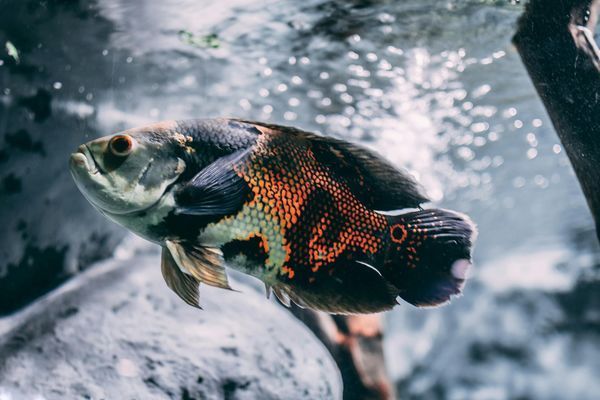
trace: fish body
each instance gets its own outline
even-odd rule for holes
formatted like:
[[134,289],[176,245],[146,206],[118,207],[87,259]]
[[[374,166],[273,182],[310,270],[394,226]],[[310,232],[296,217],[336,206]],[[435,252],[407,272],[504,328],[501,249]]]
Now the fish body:
[[[126,131],[85,144],[71,157],[71,170],[79,188],[93,205],[109,218],[163,247],[162,272],[168,285],[187,303],[197,306],[199,282],[229,289],[225,264],[258,278],[284,302],[334,313],[369,313],[393,308],[398,296],[418,306],[443,304],[461,291],[470,262],[475,228],[467,216],[447,210],[419,208],[427,200],[413,179],[370,151],[344,141],[320,136],[289,127],[229,119],[170,121]],[[387,212],[406,209],[415,210],[394,215]]]

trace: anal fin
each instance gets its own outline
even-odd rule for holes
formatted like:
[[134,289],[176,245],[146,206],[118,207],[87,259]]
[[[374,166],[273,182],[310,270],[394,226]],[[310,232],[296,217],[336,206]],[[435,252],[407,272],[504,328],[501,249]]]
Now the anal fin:
[[283,305],[289,308],[291,305],[291,303],[289,295],[288,295],[286,290],[278,285],[272,287],[273,292],[275,295]]
[[199,305],[199,282],[192,276],[184,274],[180,269],[168,249],[164,248],[162,249],[161,264],[161,271],[164,279],[168,287],[180,297],[184,301],[191,306],[202,309]]

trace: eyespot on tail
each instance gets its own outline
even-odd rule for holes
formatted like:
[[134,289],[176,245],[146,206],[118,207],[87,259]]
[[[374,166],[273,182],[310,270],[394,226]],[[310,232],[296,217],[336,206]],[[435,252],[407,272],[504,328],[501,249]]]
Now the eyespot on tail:
[[383,274],[391,283],[399,289],[399,296],[409,303],[419,307],[437,306],[447,303],[453,296],[460,295],[466,281],[470,275],[472,265],[471,258],[472,247],[477,234],[475,226],[468,216],[452,211],[440,209],[429,209],[388,217],[389,229],[389,247]]

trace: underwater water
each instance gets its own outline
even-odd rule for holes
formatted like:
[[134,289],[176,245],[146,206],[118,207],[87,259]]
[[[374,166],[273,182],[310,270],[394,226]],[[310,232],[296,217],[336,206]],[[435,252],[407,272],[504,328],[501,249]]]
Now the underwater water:
[[[43,258],[53,257],[65,268],[55,273],[66,276],[98,259],[108,256],[124,232],[103,222],[79,196],[66,171],[67,155],[81,142],[125,128],[165,119],[229,116],[276,122],[359,142],[415,174],[435,204],[468,213],[479,226],[474,273],[463,297],[442,308],[421,311],[405,304],[386,314],[386,362],[401,398],[496,399],[593,399],[600,391],[597,371],[600,366],[599,255],[592,218],[568,160],[510,40],[523,7],[503,1],[454,0],[360,1],[288,0],[199,2],[191,0],[100,0],[88,2],[0,1],[0,44],[11,41],[20,57],[3,55],[0,67],[0,133],[4,134],[0,199],[4,257],[16,270],[25,249]],[[105,226],[102,235],[87,237],[85,226]],[[85,236],[82,244],[52,247],[54,237],[73,244]],[[30,139],[18,141],[14,133],[25,128]],[[39,247],[27,248],[33,235]],[[69,211],[82,216],[68,221]]]

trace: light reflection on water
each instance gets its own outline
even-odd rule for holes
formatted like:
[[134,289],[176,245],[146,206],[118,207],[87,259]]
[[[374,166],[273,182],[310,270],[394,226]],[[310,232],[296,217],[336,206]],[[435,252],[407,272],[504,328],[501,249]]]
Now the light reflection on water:
[[[569,336],[553,336],[548,347],[537,339],[547,322],[559,319],[560,309],[551,299],[552,293],[570,291],[580,275],[595,263],[596,244],[582,249],[581,243],[593,243],[593,224],[573,172],[510,40],[521,7],[495,1],[365,1],[333,2],[320,0],[255,2],[243,0],[205,4],[191,0],[154,2],[99,0],[100,16],[113,23],[110,39],[101,52],[111,65],[109,82],[96,83],[93,90],[67,80],[54,86],[58,94],[57,106],[67,113],[91,115],[104,133],[155,120],[229,115],[292,125],[360,142],[417,176],[437,204],[469,213],[479,226],[480,234],[475,256],[480,272],[467,289],[466,296],[447,308],[424,312],[402,307],[388,315],[387,357],[394,378],[401,379],[405,395],[433,394],[437,384],[444,385],[447,396],[471,395],[492,398],[536,394],[550,397],[557,387],[543,382],[561,374],[589,374],[589,370],[569,370],[567,351],[582,351],[590,342],[571,346]],[[216,49],[198,48],[181,41],[181,29],[200,35],[217,33],[220,46]],[[473,366],[473,346],[483,343],[494,359]],[[528,364],[506,355],[493,346],[527,349]],[[516,365],[532,385],[508,374]],[[582,397],[590,396],[584,389],[567,387]],[[462,365],[462,371],[445,371],[453,363]],[[483,365],[491,371],[486,378],[477,369]],[[536,274],[518,273],[531,267]],[[531,371],[539,367],[547,374]]]

